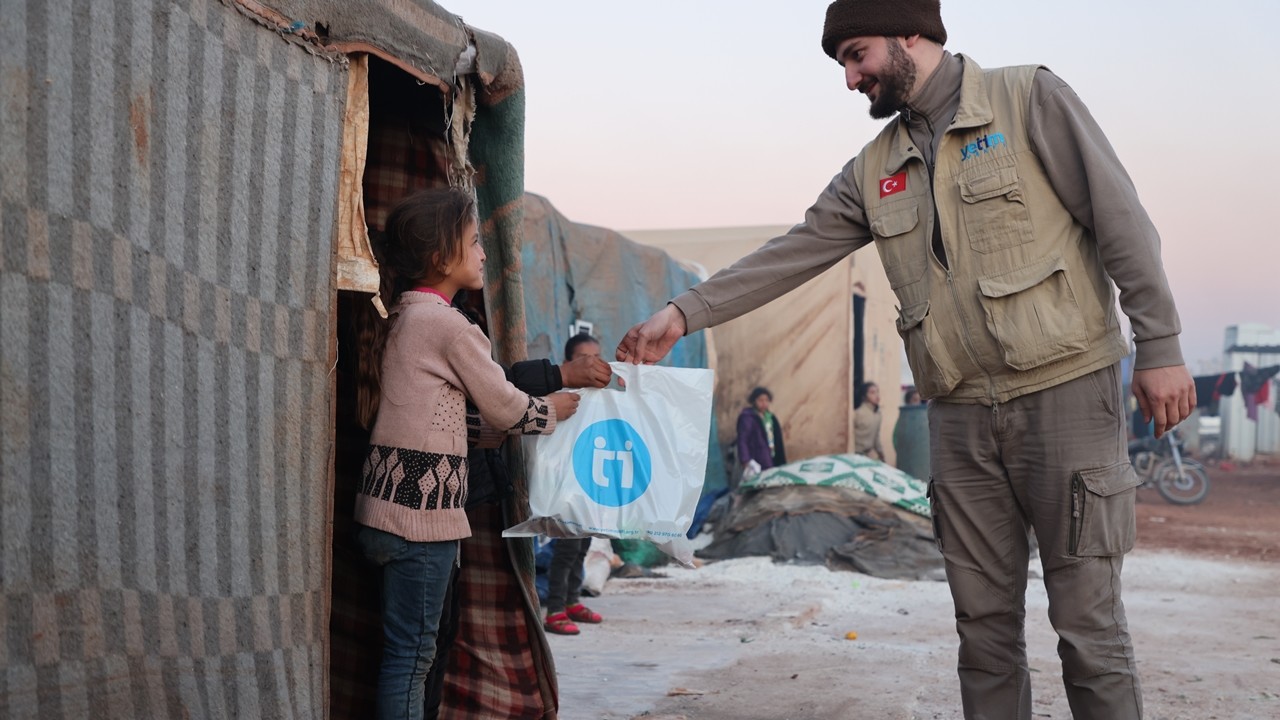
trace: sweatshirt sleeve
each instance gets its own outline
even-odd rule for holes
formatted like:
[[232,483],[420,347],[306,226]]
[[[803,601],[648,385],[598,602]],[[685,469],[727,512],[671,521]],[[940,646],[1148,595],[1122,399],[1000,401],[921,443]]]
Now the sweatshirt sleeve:
[[806,213],[804,221],[783,235],[772,239],[764,245],[671,301],[684,313],[688,333],[730,321],[793,290],[826,270],[854,251],[870,243],[871,237],[860,194],[853,179],[856,157],[830,183]]
[[1036,74],[1030,97],[1027,126],[1032,148],[1042,163],[1057,195],[1074,218],[1093,233],[1104,267],[1119,289],[1120,306],[1130,320],[1137,349],[1136,370],[1184,364],[1179,343],[1180,321],[1161,261],[1159,235],[1140,201],[1134,185],[1102,131],[1080,98],[1065,82],[1042,67]]
[[447,359],[452,370],[461,383],[463,392],[476,407],[484,421],[496,428],[527,434],[548,434],[553,431],[556,423],[554,406],[544,398],[529,395],[518,389],[508,381],[504,369],[492,359],[490,344],[478,327],[471,325],[458,334],[447,349]]
[[507,372],[507,379],[519,389],[534,395],[544,395],[562,390],[563,386],[562,377],[558,366],[545,359],[537,359],[515,362]]

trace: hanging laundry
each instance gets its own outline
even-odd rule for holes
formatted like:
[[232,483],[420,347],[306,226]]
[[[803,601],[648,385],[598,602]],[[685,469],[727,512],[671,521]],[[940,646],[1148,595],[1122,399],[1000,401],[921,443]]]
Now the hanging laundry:
[[1258,368],[1246,361],[1240,373],[1240,388],[1245,401],[1247,417],[1256,422],[1258,418],[1257,410],[1259,405],[1265,403],[1268,398],[1269,380],[1280,372],[1280,365]]
[[1237,373],[1232,372],[1215,375],[1209,375],[1194,377],[1197,400],[1197,407],[1204,408],[1212,408],[1216,409],[1218,400],[1224,397],[1229,397],[1234,394],[1237,386]]

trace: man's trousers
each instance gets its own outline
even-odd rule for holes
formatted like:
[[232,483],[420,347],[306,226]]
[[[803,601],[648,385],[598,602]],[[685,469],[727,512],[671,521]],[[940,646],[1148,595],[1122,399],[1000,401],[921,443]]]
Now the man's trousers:
[[932,472],[930,491],[936,536],[945,561],[960,640],[958,667],[966,719],[1030,720],[1031,698],[1024,629],[1030,531],[1036,534],[1049,603],[1049,619],[1058,635],[1066,693],[1074,718],[1140,719],[1141,695],[1121,594],[1121,565],[1135,541],[1135,492],[1139,481],[1128,460],[1118,364],[1051,388],[992,406],[934,402],[929,409]]

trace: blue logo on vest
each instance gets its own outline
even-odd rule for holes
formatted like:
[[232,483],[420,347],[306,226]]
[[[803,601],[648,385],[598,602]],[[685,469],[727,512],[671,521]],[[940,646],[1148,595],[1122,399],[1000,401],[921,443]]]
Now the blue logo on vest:
[[992,133],[978,138],[967,145],[961,148],[961,160],[964,161],[977,156],[1006,143],[1005,138],[1002,133]]
[[644,441],[633,427],[624,420],[612,419],[594,423],[585,429],[575,441],[572,456],[574,474],[579,485],[590,498],[601,505],[612,507],[620,507],[635,501],[645,493],[651,481],[652,467],[650,454]]

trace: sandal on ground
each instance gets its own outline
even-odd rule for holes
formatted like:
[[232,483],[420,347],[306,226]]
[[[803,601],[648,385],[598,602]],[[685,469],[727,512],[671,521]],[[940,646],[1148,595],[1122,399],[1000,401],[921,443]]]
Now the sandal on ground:
[[603,617],[598,613],[591,610],[582,603],[579,603],[574,605],[567,607],[565,613],[571,619],[577,622],[596,624],[603,622]]
[[564,635],[576,635],[580,633],[579,629],[570,618],[566,612],[559,612],[557,613],[549,614],[544,621],[544,628],[547,632]]

